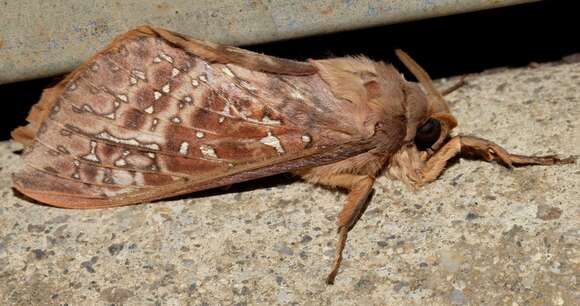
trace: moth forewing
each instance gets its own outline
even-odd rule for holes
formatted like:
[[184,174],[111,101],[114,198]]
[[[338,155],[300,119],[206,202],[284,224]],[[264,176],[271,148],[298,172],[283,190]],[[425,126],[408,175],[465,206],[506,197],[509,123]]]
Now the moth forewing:
[[[326,283],[333,283],[339,269],[348,233],[365,211],[375,178],[387,169],[391,176],[418,187],[435,179],[443,170],[447,161],[457,154],[469,152],[488,160],[499,160],[507,164],[551,164],[563,162],[555,157],[531,157],[510,154],[497,145],[479,138],[464,136],[449,138],[449,132],[457,123],[441,95],[434,88],[428,75],[406,54],[398,52],[405,64],[416,73],[427,94],[415,84],[404,80],[393,66],[361,57],[351,57],[303,62],[281,59],[191,38],[159,28],[141,27],[118,37],[107,47],[93,56],[54,87],[46,90],[27,118],[29,124],[14,131],[13,139],[26,145],[23,155],[25,167],[13,176],[14,188],[40,202],[60,207],[83,208],[109,207],[142,203],[291,171],[311,183],[347,189],[348,197],[337,219],[339,238],[337,242],[336,257]],[[420,139],[422,151],[415,145]]]
[[[319,165],[325,158],[329,162],[348,157],[341,153],[331,157],[303,159],[315,152],[333,152],[344,145],[363,138],[350,128],[348,107],[335,107],[341,103],[330,91],[317,90],[325,85],[312,64],[284,60],[177,36],[167,31],[143,27],[123,35],[73,72],[55,87],[47,90],[28,118],[30,124],[14,133],[16,141],[33,142],[24,158],[27,168],[15,176],[15,187],[24,193],[53,205],[83,207],[122,205],[154,200],[186,192],[219,186],[218,181],[224,176],[261,168],[284,169],[275,171],[255,171],[254,175],[237,175],[240,181],[306,166]],[[37,174],[54,178],[51,185],[34,178]],[[282,159],[298,161],[280,166],[276,163]],[[284,65],[283,74],[270,72]],[[350,155],[361,151],[356,147]],[[64,188],[52,188],[56,184]]]

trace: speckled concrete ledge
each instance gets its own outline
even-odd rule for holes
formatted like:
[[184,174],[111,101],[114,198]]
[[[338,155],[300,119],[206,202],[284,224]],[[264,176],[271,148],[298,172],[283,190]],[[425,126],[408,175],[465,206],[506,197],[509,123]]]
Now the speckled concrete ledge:
[[[1,174],[0,179],[0,305],[215,305],[219,304],[382,305],[577,305],[580,300],[577,276],[580,272],[579,231],[580,165],[507,169],[495,164],[462,160],[450,167],[439,180],[416,192],[381,177],[376,186],[376,192],[368,211],[351,235],[343,267],[334,286],[326,286],[323,281],[332,260],[335,237],[334,219],[344,200],[344,194],[316,187],[282,176],[223,190],[185,197],[172,201],[106,210],[64,210],[31,203],[14,195],[10,187],[10,174],[21,165],[13,144],[0,143]],[[448,97],[461,125],[458,131],[475,134],[494,140],[515,152],[580,155],[580,63],[498,71],[468,76],[469,84]]]

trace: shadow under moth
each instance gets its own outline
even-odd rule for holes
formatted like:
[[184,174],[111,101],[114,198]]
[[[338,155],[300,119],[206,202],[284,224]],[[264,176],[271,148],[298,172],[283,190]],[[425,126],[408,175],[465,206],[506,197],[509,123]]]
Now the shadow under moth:
[[561,159],[555,156],[528,156],[511,154],[492,142],[472,136],[450,135],[457,122],[439,91],[433,85],[427,73],[402,51],[396,50],[398,56],[420,83],[409,82],[391,65],[361,57],[334,58],[302,62],[272,57],[236,48],[194,39],[162,29],[143,26],[119,36],[107,47],[93,56],[55,86],[44,91],[40,101],[33,106],[27,119],[29,125],[13,130],[12,139],[25,145],[23,155],[25,167],[13,176],[14,188],[32,199],[54,206],[70,208],[101,208],[143,203],[287,172],[291,172],[308,182],[348,190],[347,200],[337,218],[338,238],[334,263],[326,281],[332,285],[339,268],[348,233],[364,212],[376,177],[383,173],[417,188],[436,179],[450,159],[458,155],[466,155],[511,166],[528,165],[549,165],[574,162],[573,158]]

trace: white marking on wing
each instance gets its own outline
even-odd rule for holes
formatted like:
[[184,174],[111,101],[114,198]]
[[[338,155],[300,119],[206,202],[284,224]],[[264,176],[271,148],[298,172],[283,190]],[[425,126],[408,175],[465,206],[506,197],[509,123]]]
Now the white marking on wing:
[[234,73],[227,67],[223,67],[222,70],[224,73],[230,77],[235,77]]
[[173,63],[173,59],[172,57],[168,55],[163,52],[160,52],[159,55],[159,57],[163,58],[165,60],[170,63]]
[[103,131],[94,136],[96,137],[96,138],[105,140],[120,144],[122,144],[146,148],[153,150],[160,150],[160,146],[158,144],[154,143],[145,143],[145,144],[140,142],[134,138],[125,139],[116,137],[112,135],[106,131]]
[[261,143],[272,147],[280,154],[286,153],[285,152],[281,144],[279,139],[277,137],[273,136],[271,132],[269,131],[267,136],[261,139],[260,140]]
[[90,148],[91,146],[90,153],[84,156],[82,156],[83,159],[95,162],[100,163],[100,160],[96,154],[96,148],[97,144],[96,142],[91,140],[90,143]]
[[127,95],[123,94],[119,94],[118,96],[117,94],[117,98],[124,102],[128,102],[128,98]]
[[168,93],[170,92],[170,84],[168,83],[164,85],[161,90],[163,91],[161,92]]
[[180,145],[179,149],[179,153],[182,155],[187,155],[189,147],[189,143],[187,142],[182,142]]
[[269,118],[267,115],[262,118],[262,123],[274,125],[279,125],[282,123],[280,122],[282,121]]
[[123,167],[127,165],[127,163],[125,159],[121,158],[121,159],[116,160],[114,164],[119,167]]
[[142,71],[137,70],[133,70],[132,73],[134,75],[138,78],[142,80],[146,80],[146,74]]
[[207,145],[201,145],[200,148],[201,153],[206,157],[217,158],[219,158],[218,157],[215,151],[211,146]]

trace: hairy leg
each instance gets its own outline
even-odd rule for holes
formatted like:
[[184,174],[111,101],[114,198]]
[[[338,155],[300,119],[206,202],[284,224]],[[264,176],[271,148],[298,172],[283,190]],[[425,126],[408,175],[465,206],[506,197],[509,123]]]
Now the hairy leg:
[[334,187],[340,187],[349,190],[346,202],[338,216],[336,223],[338,227],[338,238],[336,248],[335,259],[331,271],[327,277],[326,284],[333,284],[341,264],[342,260],[342,253],[346,244],[348,233],[356,224],[368,206],[368,199],[371,193],[375,178],[371,176],[348,174],[332,174],[321,176],[312,177],[307,175],[303,176],[307,180],[319,184]]
[[424,184],[435,180],[441,173],[449,160],[459,154],[464,154],[479,157],[487,161],[498,161],[509,167],[527,165],[548,165],[574,163],[576,157],[570,157],[561,159],[554,155],[542,156],[531,156],[511,154],[500,146],[488,140],[472,136],[457,136],[450,139],[447,143],[425,162],[424,166],[421,170],[423,181],[420,183]]

